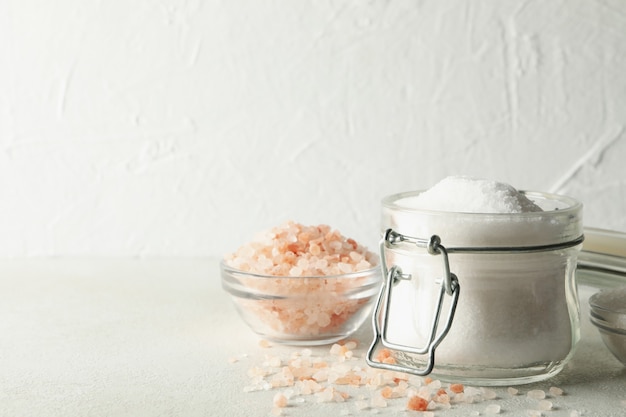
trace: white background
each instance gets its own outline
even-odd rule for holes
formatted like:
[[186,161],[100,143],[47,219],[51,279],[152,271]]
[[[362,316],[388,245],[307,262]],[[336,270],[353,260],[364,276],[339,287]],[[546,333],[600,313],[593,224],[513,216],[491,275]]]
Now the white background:
[[306,1],[3,0],[0,4],[0,257],[75,256],[220,256],[262,230],[289,219],[312,224],[327,223],[371,246],[377,240],[381,197],[392,193],[428,187],[448,174],[465,174],[503,180],[519,188],[564,193],[585,202],[585,225],[626,231],[626,2],[621,0],[475,1],[362,0]]

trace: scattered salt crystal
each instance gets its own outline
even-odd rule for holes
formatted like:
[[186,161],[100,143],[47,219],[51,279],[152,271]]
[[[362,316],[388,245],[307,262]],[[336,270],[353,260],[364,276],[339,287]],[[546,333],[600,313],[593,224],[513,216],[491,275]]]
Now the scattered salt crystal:
[[507,392],[512,396],[516,396],[519,392],[518,389],[512,387],[508,387],[510,388],[507,388]]
[[409,384],[416,387],[423,385],[423,378],[419,376],[414,375],[410,375],[408,381]]
[[489,404],[485,409],[485,413],[488,414],[499,414],[501,410],[501,406],[497,404]]
[[546,411],[551,410],[553,406],[552,402],[551,402],[548,400],[541,400],[538,405],[539,410]]
[[410,397],[407,405],[407,409],[415,411],[426,411],[428,407],[428,401],[418,395],[416,396],[412,396]]
[[355,349],[358,345],[356,341],[347,341],[344,346],[348,349],[351,350]]
[[378,395],[373,395],[371,399],[370,404],[372,408],[383,408],[387,407],[387,402],[382,396]]
[[437,404],[433,401],[431,401],[428,403],[427,410],[433,410],[437,408]]
[[358,411],[361,411],[367,409],[369,406],[368,402],[363,400],[357,400],[359,401],[355,401],[355,406]]
[[527,396],[530,398],[540,400],[544,399],[546,395],[544,391],[542,390],[530,390],[529,392],[528,390]]
[[277,393],[273,398],[273,405],[276,407],[283,408],[287,406],[288,401],[287,397],[283,394],[281,393]]
[[429,388],[436,391],[437,389],[441,388],[442,385],[440,380],[433,380],[428,384]]
[[276,356],[271,356],[273,357],[268,357],[267,362],[266,360],[267,366],[274,367],[280,367],[281,365],[281,361],[280,357]]
[[465,387],[461,384],[451,384],[449,388],[450,388],[451,391],[455,393],[459,393],[464,392]]
[[476,399],[481,398],[483,393],[481,389],[474,387],[464,387],[464,391],[463,391],[466,397],[471,397]]
[[492,400],[497,398],[497,394],[494,390],[485,388],[482,388],[482,394],[484,399],[487,400]]
[[332,401],[334,397],[334,393],[332,388],[327,388],[322,391],[316,394],[317,400],[319,402],[330,402]]
[[549,393],[553,396],[559,396],[563,395],[563,390],[560,388],[556,387],[552,387],[549,389]]

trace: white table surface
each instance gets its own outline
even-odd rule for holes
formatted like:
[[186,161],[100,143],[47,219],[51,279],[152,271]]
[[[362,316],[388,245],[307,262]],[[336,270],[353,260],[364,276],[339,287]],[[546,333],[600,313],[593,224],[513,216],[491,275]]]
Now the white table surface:
[[[298,348],[279,346],[264,348],[259,345],[259,338],[243,324],[221,287],[217,260],[150,260],[59,259],[55,260],[0,260],[0,416],[261,416],[271,415],[273,391],[243,392],[244,387],[249,384],[248,369],[261,363],[266,354],[287,357]],[[498,399],[484,403],[455,405],[449,410],[435,410],[435,416],[469,416],[473,411],[485,415],[485,406],[492,403],[501,405],[501,415],[524,416],[538,404],[524,394],[531,389],[562,388],[567,395],[550,399],[555,407],[544,416],[570,416],[574,410],[585,416],[626,416],[626,369],[606,350],[594,328],[588,322],[586,304],[591,289],[582,288],[582,340],[574,358],[561,374],[548,381],[519,387],[520,395],[511,397],[504,388],[497,388]],[[406,399],[392,400],[387,408],[357,411],[353,399],[360,395],[368,396],[372,393],[361,386],[346,403],[316,403],[314,396],[283,410],[283,415],[294,416],[382,415],[420,416],[417,412],[405,411]],[[368,322],[355,336],[361,343],[358,354],[362,354],[371,336]],[[327,352],[328,346],[313,350],[315,355]]]

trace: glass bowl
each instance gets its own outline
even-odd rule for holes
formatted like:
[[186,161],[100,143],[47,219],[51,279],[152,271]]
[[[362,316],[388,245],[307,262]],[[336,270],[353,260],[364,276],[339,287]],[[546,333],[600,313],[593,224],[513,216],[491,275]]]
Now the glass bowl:
[[337,275],[296,277],[263,275],[243,271],[232,268],[222,261],[220,265],[223,289],[229,293],[239,314],[252,330],[263,337],[276,342],[294,345],[316,345],[329,344],[346,338],[356,331],[369,316],[381,284],[381,272],[379,266],[366,270]]
[[619,288],[604,290],[597,293],[590,297],[589,301],[590,307],[590,320],[598,329],[602,339],[606,346],[612,353],[622,364],[626,365],[626,287],[619,287]]

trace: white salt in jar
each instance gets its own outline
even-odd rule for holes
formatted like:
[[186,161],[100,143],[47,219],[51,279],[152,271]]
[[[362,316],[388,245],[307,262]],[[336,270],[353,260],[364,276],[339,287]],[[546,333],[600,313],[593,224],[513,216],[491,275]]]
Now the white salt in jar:
[[[382,203],[382,229],[385,237],[381,242],[383,268],[389,276],[383,286],[374,318],[375,340],[367,356],[370,365],[423,375],[431,372],[439,379],[486,385],[505,385],[534,382],[548,378],[559,372],[570,358],[580,337],[578,300],[574,276],[577,258],[583,238],[582,205],[569,197],[535,192],[521,192],[544,211],[509,213],[476,213],[437,211],[415,208],[405,203],[422,192],[410,192],[388,196]],[[376,351],[388,347],[394,354],[395,364],[383,364],[375,360]]]

